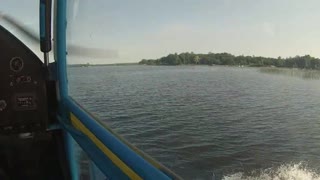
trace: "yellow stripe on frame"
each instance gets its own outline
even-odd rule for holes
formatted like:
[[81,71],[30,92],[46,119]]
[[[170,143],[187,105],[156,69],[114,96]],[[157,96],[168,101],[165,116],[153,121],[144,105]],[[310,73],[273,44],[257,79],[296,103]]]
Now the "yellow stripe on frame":
[[82,124],[74,114],[70,113],[71,121],[73,126],[82,132],[91,139],[91,140],[107,157],[118,167],[131,179],[138,180],[142,180],[142,178],[137,174],[120,159],[108,148],[88,129]]

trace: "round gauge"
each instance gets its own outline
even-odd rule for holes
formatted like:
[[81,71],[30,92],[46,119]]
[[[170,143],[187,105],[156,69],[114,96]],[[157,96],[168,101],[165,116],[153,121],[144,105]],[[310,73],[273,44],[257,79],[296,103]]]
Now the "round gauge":
[[23,64],[24,66],[23,60],[19,57],[15,57],[11,59],[10,64],[10,69],[15,72],[18,72],[22,70],[23,68]]

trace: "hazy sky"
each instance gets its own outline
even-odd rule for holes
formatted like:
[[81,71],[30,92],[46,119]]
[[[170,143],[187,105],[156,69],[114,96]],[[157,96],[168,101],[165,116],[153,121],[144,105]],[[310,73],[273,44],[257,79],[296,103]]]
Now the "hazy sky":
[[[118,50],[119,58],[96,59],[73,57],[69,57],[69,63],[106,63],[137,62],[144,58],[158,58],[169,53],[192,51],[196,53],[221,52],[227,52],[237,55],[251,55],[276,57],[280,56],[284,57],[309,54],[320,58],[320,0],[178,0],[76,0],[69,0],[68,30],[69,42],[84,46]],[[38,31],[38,0],[32,2],[28,0],[0,0],[0,11],[9,13],[19,18],[28,26]]]

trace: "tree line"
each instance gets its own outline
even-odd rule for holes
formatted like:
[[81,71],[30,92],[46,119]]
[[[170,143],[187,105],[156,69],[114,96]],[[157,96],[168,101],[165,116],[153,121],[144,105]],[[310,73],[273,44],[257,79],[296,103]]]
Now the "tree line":
[[139,62],[139,64],[150,65],[220,65],[241,66],[245,66],[260,67],[267,66],[284,67],[291,68],[312,69],[320,69],[320,58],[311,57],[310,55],[290,57],[286,58],[280,58],[282,57],[274,58],[257,56],[242,56],[244,55],[237,56],[227,53],[218,53],[198,54],[186,52],[187,53],[176,54],[170,54],[164,57],[157,59],[144,59]]

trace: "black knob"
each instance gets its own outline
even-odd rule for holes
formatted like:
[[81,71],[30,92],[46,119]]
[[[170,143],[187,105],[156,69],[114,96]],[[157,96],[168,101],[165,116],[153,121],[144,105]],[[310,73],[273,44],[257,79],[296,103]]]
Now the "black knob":
[[2,111],[6,108],[7,104],[5,100],[0,100],[0,111]]

